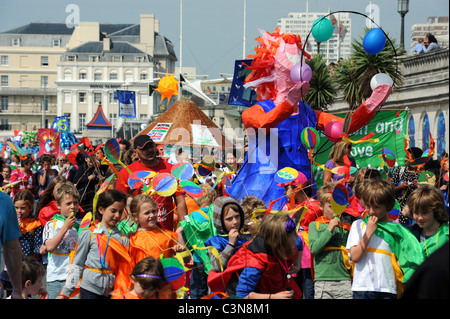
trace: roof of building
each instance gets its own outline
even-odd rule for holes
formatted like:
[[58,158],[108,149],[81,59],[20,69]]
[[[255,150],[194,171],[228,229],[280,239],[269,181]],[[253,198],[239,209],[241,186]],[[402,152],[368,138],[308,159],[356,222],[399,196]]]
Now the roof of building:
[[155,32],[155,44],[154,55],[157,56],[162,55],[160,56],[168,55],[172,56],[175,60],[177,60],[175,52],[173,48],[173,46],[172,42],[162,35],[158,33]]
[[99,103],[97,111],[93,118],[87,125],[87,129],[98,129],[96,130],[102,129],[106,129],[110,130],[112,127],[112,125],[108,120],[104,114],[101,103],[100,105]]
[[[143,53],[131,44],[132,40],[128,42],[118,40],[130,39],[137,38],[136,44],[139,42],[140,30],[140,24],[120,24],[100,23],[100,32],[103,38],[105,35],[113,40],[117,37],[117,41],[111,41],[113,44],[110,52],[113,53]],[[74,29],[74,28],[69,27],[64,23],[34,22],[0,33],[7,34],[52,34],[71,35]],[[177,60],[176,54],[173,48],[172,42],[164,36],[157,32],[155,32],[155,41],[154,56],[170,56],[175,60]],[[71,52],[102,52],[103,46],[101,42],[90,42],[85,45],[81,45],[69,51]]]
[[74,28],[70,28],[64,23],[52,23],[44,22],[46,23],[37,22],[35,23],[30,23],[4,32],[2,33],[23,34],[64,34],[69,35],[73,33]]
[[[111,41],[110,50],[107,52],[115,54],[118,53],[143,54],[147,54],[147,53],[139,49],[131,44],[127,42],[121,41]],[[99,53],[99,54],[104,52],[103,47],[103,41],[91,41],[80,45],[68,51],[68,52],[73,53]]]

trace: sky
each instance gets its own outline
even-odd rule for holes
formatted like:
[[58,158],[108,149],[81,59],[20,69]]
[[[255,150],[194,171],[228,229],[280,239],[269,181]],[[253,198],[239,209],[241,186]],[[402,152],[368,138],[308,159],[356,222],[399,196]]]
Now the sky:
[[[182,25],[182,67],[195,66],[199,75],[208,75],[209,79],[220,78],[220,73],[233,74],[234,61],[243,58],[244,16],[244,0],[68,0],[0,0],[0,33],[33,22],[42,22],[65,23],[67,17],[73,12],[65,10],[72,4],[79,8],[79,20],[86,22],[115,23],[139,23],[139,15],[153,13],[160,22],[160,33],[169,39],[174,45],[175,52],[180,61],[180,25]],[[379,25],[390,37],[400,41],[401,18],[397,10],[397,0],[246,0],[246,28],[245,55],[253,54],[256,43],[255,39],[259,34],[258,28],[272,33],[276,28],[278,19],[285,17],[291,12],[305,12],[308,4],[309,12],[355,11],[367,15],[366,7],[371,3],[379,8]],[[409,11],[405,17],[405,49],[410,48],[410,31],[413,24],[426,23],[429,16],[449,16],[449,0],[410,0]],[[363,33],[366,22],[365,17],[357,14],[350,14],[352,21],[352,38],[359,38]]]

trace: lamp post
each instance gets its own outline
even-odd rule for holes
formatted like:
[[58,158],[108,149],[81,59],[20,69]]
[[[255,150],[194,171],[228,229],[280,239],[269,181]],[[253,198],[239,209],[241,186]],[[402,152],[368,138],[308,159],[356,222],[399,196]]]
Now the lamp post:
[[398,6],[397,10],[398,12],[401,16],[401,31],[400,44],[403,49],[404,49],[404,18],[407,13],[408,13],[409,9],[409,0],[398,0]]

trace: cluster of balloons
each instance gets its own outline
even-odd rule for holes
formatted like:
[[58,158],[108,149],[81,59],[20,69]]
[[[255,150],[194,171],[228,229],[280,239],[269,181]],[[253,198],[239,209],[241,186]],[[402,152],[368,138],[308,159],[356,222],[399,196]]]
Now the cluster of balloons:
[[[370,54],[376,54],[380,52],[384,49],[386,42],[386,37],[384,31],[380,28],[373,28],[366,33],[363,39],[363,47],[366,52]],[[325,17],[321,17],[313,22],[311,33],[316,41],[321,42],[327,42],[332,36],[334,31],[334,27],[331,21]],[[294,83],[301,81],[305,81],[309,82],[312,76],[312,69],[305,63],[296,63],[291,70],[291,78]],[[330,141],[335,142],[339,141],[342,138],[343,126],[342,122],[336,121],[331,121],[325,128],[325,134]],[[392,87],[393,81],[390,76],[384,73],[379,73],[372,77],[370,84],[372,91],[379,85],[387,84]]]

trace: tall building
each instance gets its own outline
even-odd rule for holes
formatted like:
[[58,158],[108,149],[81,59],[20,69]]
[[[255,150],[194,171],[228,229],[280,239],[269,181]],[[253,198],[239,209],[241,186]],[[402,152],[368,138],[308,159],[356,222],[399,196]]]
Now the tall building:
[[438,42],[441,48],[449,48],[449,16],[442,16],[440,17],[427,17],[427,23],[417,24],[413,24],[411,28],[411,45],[410,52],[412,52],[419,38],[424,38],[427,33],[433,34]]
[[[333,16],[337,19],[337,26],[335,29],[335,33],[327,42],[318,44],[310,32],[314,21],[329,14],[325,12],[291,12],[285,17],[279,19],[277,25],[282,32],[298,34],[301,36],[303,44],[307,46],[305,50],[309,53],[313,54],[317,54],[319,49],[320,52],[329,63],[336,62],[341,58],[345,58],[349,56],[351,52],[351,21],[349,13],[337,13]],[[339,36],[339,25],[342,25],[341,30],[341,36]],[[331,16],[326,17],[331,20]]]
[[[69,28],[63,23],[32,23],[0,34],[0,53],[1,61],[0,70],[1,82],[0,91],[2,112],[0,113],[1,129],[29,131],[42,127],[49,127],[56,116],[69,115],[71,131],[81,135],[87,123],[91,121],[101,101],[106,116],[116,130],[123,124],[123,118],[118,118],[118,102],[114,93],[118,90],[136,91],[136,120],[127,120],[127,125],[133,125],[139,128],[141,124],[146,124],[151,115],[161,112],[159,103],[161,99],[159,92],[155,91],[149,97],[149,83],[158,78],[156,74],[174,73],[176,58],[172,42],[159,33],[159,22],[153,14],[141,14],[139,24],[106,24],[95,22],[82,22],[74,28]],[[48,101],[44,112],[42,107],[44,98]]]

